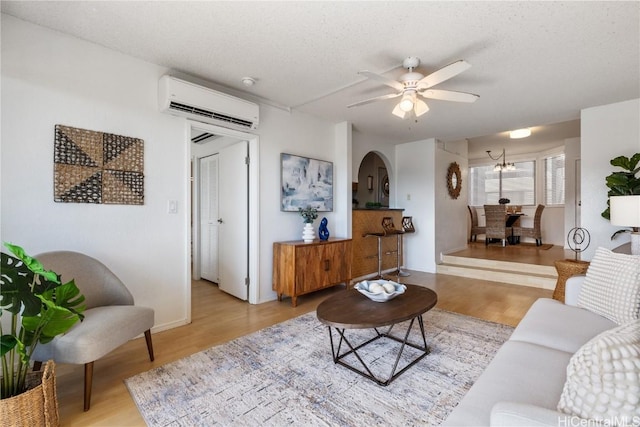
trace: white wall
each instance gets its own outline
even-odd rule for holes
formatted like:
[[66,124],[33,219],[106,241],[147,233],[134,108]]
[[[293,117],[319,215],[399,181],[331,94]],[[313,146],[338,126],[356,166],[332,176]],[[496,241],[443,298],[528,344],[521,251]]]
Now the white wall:
[[[76,250],[100,259],[128,285],[138,304],[154,307],[156,314],[156,331],[188,322],[190,279],[190,199],[188,134],[190,126],[185,119],[157,112],[157,86],[159,78],[170,70],[2,14],[2,146],[1,238],[23,246],[32,253],[56,249]],[[259,302],[276,299],[271,287],[273,241],[300,239],[303,222],[298,214],[280,212],[280,153],[285,152],[331,161],[341,171],[334,174],[334,213],[327,213],[333,237],[348,231],[346,210],[350,209],[350,180],[347,176],[348,129],[295,111],[290,113],[267,105],[261,105],[259,136],[259,199],[260,205],[258,298]],[[141,206],[53,203],[53,144],[55,123],[140,138],[145,141],[145,204]],[[167,200],[177,200],[179,209],[178,215],[167,214]]]
[[404,216],[411,216],[416,232],[404,237],[405,251],[405,266],[409,269],[434,273],[436,268],[435,255],[435,225],[434,206],[436,195],[434,191],[435,181],[436,141],[431,139],[396,145],[395,148],[395,157],[396,181],[395,192],[398,198],[398,207],[404,207]]
[[[436,226],[434,230],[435,242],[435,262],[440,263],[441,255],[465,249],[467,245],[468,235],[467,224],[469,220],[469,215],[467,207],[468,195],[468,171],[467,150],[468,144],[466,140],[458,143],[445,143],[439,142],[435,153],[436,157],[434,172],[435,194],[434,213]],[[460,196],[456,199],[452,199],[448,193],[447,176],[449,166],[452,162],[456,162],[460,168],[462,176]]]
[[[273,107],[261,106],[260,127],[257,132],[260,136],[260,279],[260,288],[259,303],[275,299],[276,295],[272,288],[273,242],[277,241],[300,240],[304,223],[298,212],[280,212],[280,153],[287,153],[334,162],[334,212],[321,213],[314,224],[317,228],[322,217],[327,217],[330,231],[332,237],[347,237],[347,220],[346,211],[350,215],[350,198],[347,203],[344,194],[350,194],[351,184],[344,172],[336,172],[336,167],[346,170],[345,159],[336,159],[336,152],[347,152],[346,143],[347,137],[343,135],[340,149],[336,148],[333,138],[348,132],[348,126],[332,125],[308,115],[294,111],[290,113]],[[348,203],[347,207],[342,205]]]
[[564,247],[568,249],[566,236],[572,228],[580,226],[576,219],[576,197],[581,197],[576,192],[576,175],[580,158],[580,138],[572,138],[565,140],[565,194],[564,217],[564,229],[565,239],[563,243]]
[[[182,324],[188,319],[186,295],[189,273],[185,255],[188,249],[188,179],[184,123],[157,112],[157,82],[165,69],[80,40],[2,15],[2,211],[1,238],[23,246],[30,253],[61,249],[83,252],[100,260],[113,270],[128,286],[138,304],[153,307],[156,311],[156,329]],[[53,202],[53,163],[54,127],[60,124],[144,139],[144,165],[145,183],[144,206],[58,203]],[[167,214],[167,200],[178,201],[178,214]]]
[[348,122],[340,122],[335,127],[335,145],[334,182],[340,184],[336,186],[335,193],[335,199],[334,210],[336,218],[343,218],[345,221],[338,221],[334,227],[330,231],[332,236],[348,237],[352,237],[352,188],[351,184],[352,168],[352,125]]
[[610,160],[621,155],[629,157],[636,153],[640,152],[640,98],[628,101],[585,109],[581,113],[581,176],[582,206],[581,210],[582,226],[588,230],[591,236],[591,245],[584,253],[582,259],[587,260],[591,259],[597,247],[613,248],[629,241],[628,234],[611,241],[610,236],[621,227],[612,226],[609,221],[601,217],[601,212],[606,209],[607,194],[608,190],[605,179],[610,173],[621,170],[609,164]]

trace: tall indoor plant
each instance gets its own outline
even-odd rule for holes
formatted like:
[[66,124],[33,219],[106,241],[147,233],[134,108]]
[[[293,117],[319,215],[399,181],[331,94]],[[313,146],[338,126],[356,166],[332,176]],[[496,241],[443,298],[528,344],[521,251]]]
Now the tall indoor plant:
[[10,330],[6,331],[4,326],[0,323],[0,352],[2,375],[0,390],[0,400],[16,396],[27,391],[26,379],[31,357],[38,343],[46,343],[69,330],[79,320],[83,319],[84,299],[73,280],[63,284],[59,275],[52,271],[45,270],[41,262],[26,254],[21,247],[5,242],[5,246],[14,256],[1,252],[0,293],[0,315],[10,317]]

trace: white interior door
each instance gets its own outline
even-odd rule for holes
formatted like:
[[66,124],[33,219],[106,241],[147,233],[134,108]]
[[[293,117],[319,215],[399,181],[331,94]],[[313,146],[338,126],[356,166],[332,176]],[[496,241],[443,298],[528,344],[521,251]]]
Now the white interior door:
[[218,176],[219,190],[219,289],[232,295],[242,300],[248,300],[248,247],[249,243],[248,228],[248,151],[248,141],[243,141],[219,150],[219,172]]
[[219,208],[218,174],[219,156],[216,154],[200,158],[200,250],[200,274],[202,278],[215,283],[219,282]]

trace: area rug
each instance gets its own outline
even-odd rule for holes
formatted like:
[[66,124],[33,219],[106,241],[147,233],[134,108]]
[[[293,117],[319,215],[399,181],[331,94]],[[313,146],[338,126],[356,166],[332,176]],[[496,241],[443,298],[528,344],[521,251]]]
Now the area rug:
[[[333,363],[328,328],[317,320],[315,311],[129,378],[125,382],[146,423],[151,426],[277,426],[288,425],[321,426],[412,426],[439,425],[457,404],[491,360],[498,349],[511,335],[513,328],[433,308],[423,316],[430,354],[410,368],[389,385],[383,387],[344,367]],[[399,344],[389,339],[382,339],[367,347],[363,353],[375,374],[388,376]],[[374,330],[348,330],[354,340],[371,338]],[[394,326],[394,335],[401,335],[406,329],[407,323]],[[410,340],[417,343],[418,327],[413,327]],[[407,358],[415,356],[406,351]]]

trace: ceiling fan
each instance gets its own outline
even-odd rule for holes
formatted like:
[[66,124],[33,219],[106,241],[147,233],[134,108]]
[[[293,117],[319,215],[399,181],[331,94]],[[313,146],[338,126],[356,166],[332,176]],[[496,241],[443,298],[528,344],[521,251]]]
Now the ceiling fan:
[[430,88],[455,76],[468,69],[471,65],[463,60],[459,60],[443,67],[427,76],[413,70],[420,64],[420,59],[416,57],[408,57],[403,62],[403,67],[408,69],[407,73],[403,74],[398,81],[389,78],[366,70],[357,73],[378,81],[397,90],[397,93],[379,96],[346,106],[349,108],[366,104],[375,101],[403,97],[391,113],[404,119],[412,110],[417,118],[429,111],[429,107],[418,95],[424,98],[442,100],[471,103],[476,101],[480,96],[471,93],[434,89]]

